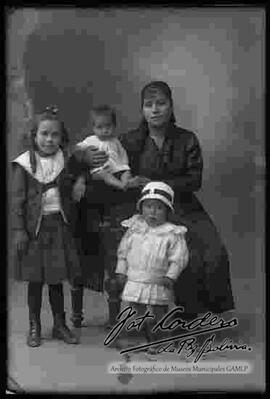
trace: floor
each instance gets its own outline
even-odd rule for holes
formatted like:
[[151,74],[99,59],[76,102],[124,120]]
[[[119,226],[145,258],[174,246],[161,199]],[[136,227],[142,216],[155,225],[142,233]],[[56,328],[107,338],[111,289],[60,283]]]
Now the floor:
[[[9,390],[29,392],[101,393],[124,393],[174,391],[265,391],[265,373],[264,320],[261,313],[253,314],[233,314],[238,318],[239,327],[234,328],[234,342],[245,343],[252,350],[213,352],[196,364],[201,367],[207,363],[213,362],[220,364],[245,361],[251,366],[251,373],[243,374],[236,372],[232,374],[203,374],[199,372],[187,373],[183,372],[155,374],[151,373],[138,374],[121,372],[115,374],[107,372],[113,361],[117,364],[128,365],[116,349],[105,347],[104,340],[108,333],[103,327],[107,319],[107,308],[104,296],[89,290],[85,293],[86,327],[74,330],[80,338],[80,345],[68,345],[60,341],[52,340],[50,336],[52,324],[52,320],[48,300],[47,286],[44,290],[42,314],[42,330],[43,344],[38,348],[29,348],[26,344],[26,336],[28,328],[28,313],[26,303],[26,285],[10,280],[8,284],[9,301],[8,310],[9,317],[8,360]],[[149,360],[144,353],[132,354],[131,361],[139,365],[150,365],[166,364],[170,366],[171,362],[193,367],[193,363],[184,356],[173,353],[159,355],[156,362]],[[70,298],[68,286],[64,285],[66,312],[68,321],[70,316]],[[233,318],[231,314],[222,316],[226,320]],[[222,340],[227,336],[224,330]]]

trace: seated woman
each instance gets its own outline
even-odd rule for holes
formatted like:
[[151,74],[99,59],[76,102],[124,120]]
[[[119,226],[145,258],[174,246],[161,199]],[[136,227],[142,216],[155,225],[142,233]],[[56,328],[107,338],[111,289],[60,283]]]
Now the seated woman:
[[[139,176],[134,187],[130,187],[125,193],[121,193],[121,201],[118,206],[117,212],[119,221],[123,220],[131,215],[134,210],[132,206],[139,194],[141,187],[151,180],[163,181],[170,185],[175,191],[175,223],[186,225],[188,232],[186,237],[190,255],[189,263],[176,282],[174,288],[176,305],[185,307],[185,312],[180,316],[187,319],[194,318],[199,313],[209,311],[220,313],[233,309],[234,303],[231,287],[228,253],[211,219],[194,193],[201,188],[203,163],[199,141],[194,133],[177,126],[173,110],[173,100],[171,90],[165,82],[155,81],[146,85],[141,92],[141,99],[142,119],[138,128],[121,136],[120,140],[127,153],[132,174]],[[90,166],[100,166],[106,161],[106,157],[98,151],[88,151],[87,155],[82,151],[77,151],[76,157]],[[112,272],[110,282],[107,286],[113,307],[113,314],[111,320],[118,314],[120,307],[119,291],[115,283]],[[118,237],[115,241],[109,240],[105,247],[109,245],[110,258],[112,270],[116,265],[117,247],[121,236],[118,232]]]

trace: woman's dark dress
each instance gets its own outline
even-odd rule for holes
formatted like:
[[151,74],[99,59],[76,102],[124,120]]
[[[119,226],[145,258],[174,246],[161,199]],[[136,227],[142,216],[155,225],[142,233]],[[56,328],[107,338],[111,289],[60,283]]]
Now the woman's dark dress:
[[202,178],[202,157],[199,143],[194,133],[178,127],[170,124],[162,149],[160,151],[145,129],[138,129],[130,132],[122,137],[121,141],[128,154],[131,170],[134,175],[146,176],[152,180],[159,180],[164,181],[171,185],[175,192],[175,213],[172,218],[174,222],[184,224],[188,228],[187,239],[190,255],[190,260],[187,267],[180,276],[175,286],[176,305],[184,305],[186,313],[196,313],[210,310],[217,313],[233,309],[234,305],[231,287],[228,254],[213,223],[194,193],[200,189]]
[[[121,136],[120,140],[128,155],[132,174],[144,176],[154,180],[164,181],[171,185],[175,192],[175,212],[172,218],[173,222],[187,225],[188,232],[186,237],[190,253],[190,260],[187,267],[180,276],[175,285],[175,296],[177,305],[183,305],[188,314],[203,312],[210,310],[217,313],[233,309],[234,305],[231,287],[228,254],[213,223],[194,193],[200,189],[202,178],[202,159],[200,145],[194,133],[173,125],[169,126],[162,149],[160,151],[145,129],[137,129]],[[141,189],[130,189],[126,192],[121,191],[111,188],[101,181],[89,181],[86,198],[78,207],[82,213],[77,225],[77,235],[81,244],[81,251],[84,267],[88,275],[87,280],[92,287],[91,281],[100,281],[94,289],[102,290],[102,283],[104,275],[104,264],[112,277],[116,266],[117,247],[123,233],[119,223],[136,212],[136,203],[140,194]],[[105,202],[110,205],[111,213],[111,228],[102,234],[103,244],[97,242],[101,236],[96,235],[95,244],[91,238],[92,232],[99,220],[98,204]],[[96,257],[94,262],[90,260],[91,252],[95,252]]]

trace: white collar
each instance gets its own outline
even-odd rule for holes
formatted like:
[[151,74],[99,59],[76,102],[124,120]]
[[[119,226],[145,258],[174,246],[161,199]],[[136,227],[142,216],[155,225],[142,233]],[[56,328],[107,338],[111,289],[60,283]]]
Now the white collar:
[[183,235],[187,232],[187,228],[184,226],[180,225],[176,225],[172,223],[168,222],[156,227],[149,227],[148,225],[140,214],[137,214],[132,216],[132,217],[121,222],[121,226],[129,228],[133,231],[139,232],[142,233],[150,232],[157,235],[162,235],[170,233],[173,233],[179,235]]
[[40,155],[36,152],[35,153],[37,164],[37,168],[36,173],[33,173],[30,162],[30,151],[25,152],[16,158],[13,162],[17,163],[21,166],[33,177],[41,183],[48,183],[56,179],[59,174],[60,174],[64,167],[64,157],[63,153],[61,149],[59,149],[56,154],[48,158],[52,163],[52,173],[45,177],[43,169],[41,163],[41,159]]

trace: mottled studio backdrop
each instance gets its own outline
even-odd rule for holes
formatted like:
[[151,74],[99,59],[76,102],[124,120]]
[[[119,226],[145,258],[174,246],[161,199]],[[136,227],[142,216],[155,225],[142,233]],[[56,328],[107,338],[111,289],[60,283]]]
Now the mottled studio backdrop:
[[264,74],[265,16],[263,10],[258,8],[150,9],[46,9],[16,9],[8,18],[7,43],[8,123],[7,127],[8,161],[23,150],[23,137],[27,129],[29,116],[33,110],[38,110],[51,103],[58,105],[71,137],[72,144],[82,138],[88,130],[89,110],[93,103],[108,103],[114,105],[117,111],[119,132],[124,132],[138,124],[140,116],[140,91],[144,84],[153,79],[166,80],[173,89],[176,117],[180,125],[197,133],[203,150],[204,160],[204,174],[203,187],[199,194],[200,199],[217,224],[231,255],[231,268],[233,288],[239,312],[260,313],[264,302],[264,164],[264,99],[265,89]]

